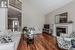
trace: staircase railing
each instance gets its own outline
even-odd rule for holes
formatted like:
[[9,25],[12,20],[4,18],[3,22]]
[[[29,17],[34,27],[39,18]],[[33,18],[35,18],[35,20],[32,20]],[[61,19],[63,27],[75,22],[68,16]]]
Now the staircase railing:
[[22,7],[21,9],[22,5],[22,2],[15,0],[9,0],[9,5],[10,5],[18,9],[22,10]]

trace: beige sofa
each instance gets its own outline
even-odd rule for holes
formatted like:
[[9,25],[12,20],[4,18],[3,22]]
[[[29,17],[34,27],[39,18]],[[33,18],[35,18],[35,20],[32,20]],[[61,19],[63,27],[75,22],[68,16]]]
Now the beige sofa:
[[[11,35],[12,42],[8,43],[6,43],[0,44],[0,50],[17,50],[17,48],[19,44],[21,36],[21,32],[12,32],[12,37]],[[0,35],[1,35],[1,34],[0,33]],[[3,35],[3,34],[2,33],[2,35]]]

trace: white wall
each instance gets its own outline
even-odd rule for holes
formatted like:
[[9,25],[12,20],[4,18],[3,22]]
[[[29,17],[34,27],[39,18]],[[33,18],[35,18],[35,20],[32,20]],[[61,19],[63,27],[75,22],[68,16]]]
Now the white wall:
[[45,21],[45,17],[39,12],[37,11],[39,10],[35,10],[35,8],[29,4],[26,0],[23,0],[23,4],[22,8],[23,6],[22,13],[22,29],[24,26],[33,27],[36,29],[36,33],[40,33],[42,30],[43,25]]
[[66,12],[68,12],[68,21],[72,20],[74,22],[73,25],[73,31],[75,31],[75,0],[74,1],[58,9],[53,11],[54,12],[50,12],[50,13],[46,15],[46,23],[49,24],[54,24],[55,22],[55,15],[60,14]]

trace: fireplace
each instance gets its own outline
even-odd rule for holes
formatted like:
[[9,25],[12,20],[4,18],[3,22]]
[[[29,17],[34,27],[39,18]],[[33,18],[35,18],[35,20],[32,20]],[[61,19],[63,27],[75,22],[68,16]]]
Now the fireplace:
[[71,34],[72,32],[72,24],[54,24],[53,29],[53,36],[60,36],[62,34]]
[[60,36],[60,34],[66,34],[68,29],[67,25],[66,27],[56,27],[56,36]]

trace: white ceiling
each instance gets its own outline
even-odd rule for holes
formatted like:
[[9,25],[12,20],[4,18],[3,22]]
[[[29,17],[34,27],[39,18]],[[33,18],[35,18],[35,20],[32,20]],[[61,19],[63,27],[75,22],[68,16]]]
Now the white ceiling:
[[71,2],[72,1],[74,0],[26,0],[27,2],[37,10],[43,14],[45,15],[50,12],[51,12],[56,9],[61,7]]

